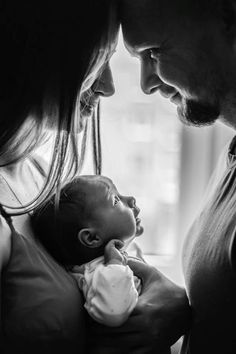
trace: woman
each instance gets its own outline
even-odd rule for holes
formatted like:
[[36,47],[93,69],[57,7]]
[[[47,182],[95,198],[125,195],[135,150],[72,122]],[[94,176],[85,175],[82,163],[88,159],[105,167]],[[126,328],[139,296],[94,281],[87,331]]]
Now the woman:
[[[90,116],[100,96],[109,96],[114,92],[108,61],[116,41],[118,26],[115,16],[112,0],[85,0],[82,7],[79,0],[69,0],[63,4],[57,0],[42,0],[26,1],[11,0],[1,4],[0,25],[0,36],[2,65],[0,69],[0,202],[1,206],[0,233],[1,301],[1,352],[6,353],[76,353],[86,353],[85,344],[86,340],[82,301],[76,285],[67,272],[57,264],[35,239],[30,227],[29,212],[44,202],[60,185],[64,178],[71,178],[78,172],[81,160],[78,154],[77,134],[84,126],[86,118]],[[116,330],[100,326],[94,327],[93,345],[91,351],[95,348],[95,352],[104,354],[121,353],[138,354],[136,353],[168,352],[168,348],[183,332],[187,324],[188,314],[188,305],[185,293],[155,270],[142,264],[132,262],[133,271],[143,280],[143,291],[133,314],[125,325]],[[52,161],[46,174],[42,161],[34,157],[34,151],[44,138],[46,128],[56,132]],[[79,110],[79,119],[75,116]]]
[[[86,0],[82,7],[79,1],[70,0],[65,3],[60,1],[48,0],[23,1],[13,0],[1,5],[0,22],[1,26],[0,35],[2,63],[0,70],[0,199],[1,208],[0,235],[1,299],[1,330],[0,345],[2,353],[85,353],[84,321],[81,298],[76,285],[64,269],[59,266],[34,239],[29,222],[29,212],[46,200],[61,183],[62,178],[70,178],[78,172],[80,158],[78,154],[78,132],[83,128],[85,119],[90,116],[100,96],[110,96],[114,90],[108,61],[115,45],[118,28],[112,1],[108,0],[96,1]],[[34,156],[34,150],[44,141],[45,130],[55,131],[55,140],[51,165],[47,174],[42,162]]]

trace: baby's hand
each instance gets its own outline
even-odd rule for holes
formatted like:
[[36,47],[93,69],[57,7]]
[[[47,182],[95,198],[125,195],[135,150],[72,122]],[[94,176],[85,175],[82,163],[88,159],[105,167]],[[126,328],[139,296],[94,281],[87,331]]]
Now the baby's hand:
[[124,251],[121,251],[121,250],[124,245],[125,244],[121,241],[117,239],[112,239],[114,240],[109,241],[105,248],[104,254],[105,264],[116,264],[127,265],[127,257]]

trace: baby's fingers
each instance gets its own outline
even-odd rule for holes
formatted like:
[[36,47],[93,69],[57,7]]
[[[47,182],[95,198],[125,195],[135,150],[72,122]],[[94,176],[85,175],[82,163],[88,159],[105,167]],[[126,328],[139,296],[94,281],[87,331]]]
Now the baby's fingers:
[[124,243],[120,240],[116,239],[111,239],[113,240],[110,240],[106,246],[106,250],[109,250],[113,248],[122,249],[120,248],[124,247]]

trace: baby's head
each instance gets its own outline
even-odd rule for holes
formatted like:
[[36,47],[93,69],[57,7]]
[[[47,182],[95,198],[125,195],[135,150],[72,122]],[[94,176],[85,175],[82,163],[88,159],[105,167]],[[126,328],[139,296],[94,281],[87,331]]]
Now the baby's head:
[[53,199],[42,209],[36,212],[33,217],[33,225],[36,235],[40,240],[48,251],[61,263],[65,265],[81,264],[103,255],[105,245],[112,239],[117,239],[124,241],[132,237],[141,235],[143,232],[143,228],[140,224],[140,219],[138,218],[139,210],[133,197],[124,196],[120,195],[112,182],[109,178],[102,176],[81,176],[77,178],[62,189],[58,209],[56,212],[55,209]]

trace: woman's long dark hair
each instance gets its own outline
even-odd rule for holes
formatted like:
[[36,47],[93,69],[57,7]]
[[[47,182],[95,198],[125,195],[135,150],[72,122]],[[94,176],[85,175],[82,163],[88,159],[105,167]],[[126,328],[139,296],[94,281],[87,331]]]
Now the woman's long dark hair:
[[[47,129],[53,129],[57,131],[55,139],[52,160],[48,176],[41,192],[34,200],[20,208],[16,208],[15,214],[28,212],[46,201],[55,191],[59,191],[63,180],[69,180],[79,173],[81,168],[86,144],[86,130],[80,154],[78,148],[78,127],[80,116],[80,97],[88,81],[93,81],[102,69],[103,65],[109,57],[110,48],[118,30],[118,24],[116,18],[115,0],[83,0],[83,6],[79,0],[69,0],[65,2],[53,0],[16,0],[6,1],[0,0],[0,38],[2,63],[0,69],[0,158],[5,162],[1,166],[17,162],[26,157],[39,145],[44,136]],[[100,148],[99,115],[94,119],[95,165],[101,165]],[[99,172],[98,166],[95,173]]]

